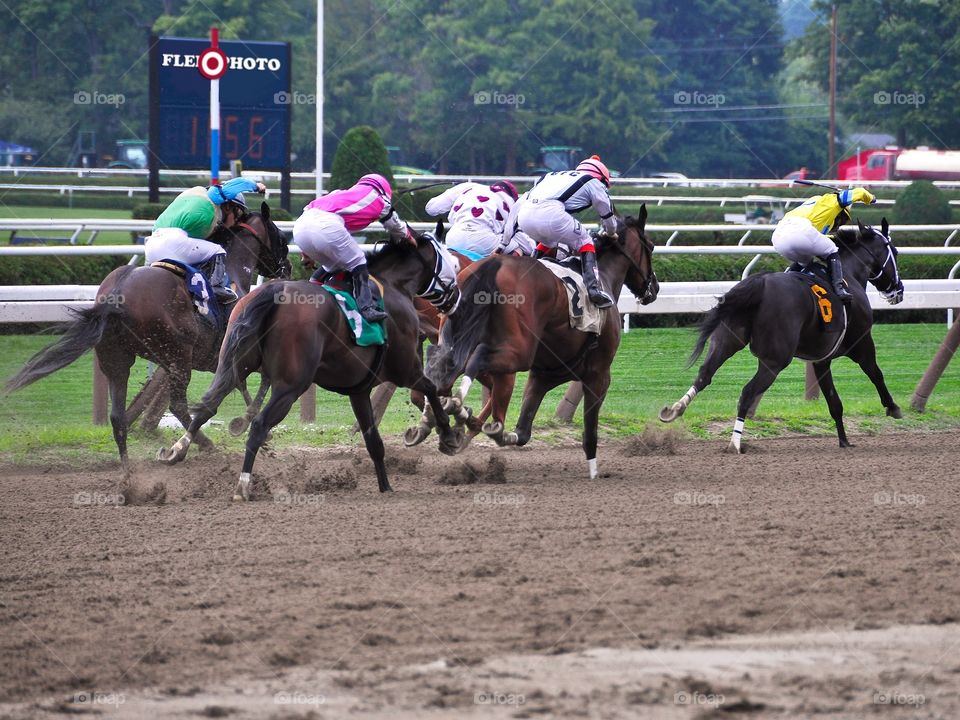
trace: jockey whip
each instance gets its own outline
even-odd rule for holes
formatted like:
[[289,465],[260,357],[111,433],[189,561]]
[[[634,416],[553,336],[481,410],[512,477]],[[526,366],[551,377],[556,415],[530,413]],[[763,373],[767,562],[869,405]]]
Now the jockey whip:
[[413,193],[417,191],[440,186],[457,184],[459,181],[450,180],[452,181],[444,181],[415,186],[399,190],[394,194],[399,195],[409,193]]
[[821,187],[832,191],[839,194],[839,193],[844,192],[839,188],[829,185],[812,181],[800,179],[797,179],[792,182],[803,185]]

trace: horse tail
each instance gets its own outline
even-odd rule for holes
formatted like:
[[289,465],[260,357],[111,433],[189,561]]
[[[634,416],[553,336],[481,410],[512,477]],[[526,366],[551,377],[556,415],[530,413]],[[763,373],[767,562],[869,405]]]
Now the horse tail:
[[742,320],[744,315],[748,313],[759,304],[763,290],[765,274],[757,274],[749,277],[738,283],[725,294],[714,308],[710,310],[698,325],[699,335],[694,348],[686,364],[688,368],[700,357],[708,340],[719,327]]
[[487,260],[468,278],[461,291],[461,304],[447,320],[443,327],[438,345],[431,351],[425,374],[439,389],[448,390],[456,378],[465,368],[467,361],[488,327],[492,304],[488,302],[477,302],[480,298],[493,296],[497,292],[496,277],[502,263],[502,258],[495,256]]
[[97,298],[96,304],[91,308],[79,310],[70,309],[75,319],[60,326],[56,332],[61,334],[60,339],[33,355],[19,372],[7,381],[5,389],[8,393],[16,391],[68,366],[99,343],[107,327],[110,318],[120,313],[122,305],[119,283],[134,266],[117,269],[117,283],[110,292]]
[[258,366],[261,358],[261,344],[269,322],[276,307],[274,292],[262,291],[256,294],[231,320],[220,350],[218,366],[213,380],[197,406],[205,406],[214,412],[224,397],[239,386],[246,376],[242,374],[246,368],[248,373]]

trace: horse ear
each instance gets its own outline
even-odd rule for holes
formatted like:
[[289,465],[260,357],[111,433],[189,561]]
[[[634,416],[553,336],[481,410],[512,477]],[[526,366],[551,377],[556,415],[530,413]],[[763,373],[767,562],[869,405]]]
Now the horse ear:
[[436,226],[435,235],[439,243],[444,243],[444,225],[442,219],[438,219]]
[[648,216],[646,207],[644,202],[640,208],[638,216],[638,221],[641,232],[644,230],[646,221]]
[[881,223],[882,233],[885,237],[889,237],[889,224],[887,218],[884,216]]
[[866,231],[865,227],[860,219],[858,218],[857,222],[859,231],[859,235],[861,239],[862,238],[866,236]]
[[260,210],[262,217],[265,222],[270,222],[270,209],[268,204],[264,201],[262,201]]

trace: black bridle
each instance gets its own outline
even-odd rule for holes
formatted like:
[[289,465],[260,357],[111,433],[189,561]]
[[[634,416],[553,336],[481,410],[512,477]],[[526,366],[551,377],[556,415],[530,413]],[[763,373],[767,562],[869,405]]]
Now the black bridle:
[[[858,239],[866,230],[883,239],[886,254],[876,274],[867,278],[870,283],[874,285],[883,297],[891,304],[897,304],[903,300],[904,289],[896,259],[898,253],[890,238],[872,226],[868,226],[862,231],[858,230]],[[876,283],[884,274],[887,268],[892,263],[892,269],[886,288],[882,288]],[[862,243],[851,243],[845,240],[844,243],[856,258],[858,248],[863,247]],[[873,251],[868,248],[864,248],[871,260],[870,267],[875,267],[878,260]]]
[[[630,265],[640,276],[644,278],[644,283],[641,297],[645,297],[648,293],[653,281],[656,276],[651,264],[650,274],[646,274],[640,265],[629,253],[624,243],[620,238],[620,232],[624,233],[630,228],[622,220],[618,218],[619,225],[617,234],[613,236],[598,235],[599,242],[603,245],[609,244],[615,250],[627,260]],[[641,243],[648,252],[652,255],[653,243],[650,241],[637,229],[637,233]]]
[[[270,227],[271,221],[265,220],[260,213],[247,212],[241,216],[236,224],[230,227],[223,226],[230,236],[225,246],[227,250],[231,240],[235,239],[241,231],[252,236],[257,239],[260,250],[257,256],[257,270],[259,274],[273,278],[283,276],[285,268],[284,264],[285,256],[283,252],[283,245],[279,239],[283,237],[281,232],[277,228],[275,237]],[[260,218],[267,238],[262,238],[255,228],[247,222],[254,215]],[[269,254],[269,261],[274,266],[269,268],[263,256],[265,251]]]

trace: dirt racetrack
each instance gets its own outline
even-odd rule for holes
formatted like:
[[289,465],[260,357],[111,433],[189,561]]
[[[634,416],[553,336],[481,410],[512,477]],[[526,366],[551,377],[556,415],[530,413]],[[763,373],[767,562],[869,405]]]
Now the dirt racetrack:
[[363,449],[285,450],[260,460],[260,500],[245,505],[230,502],[240,458],[193,454],[177,468],[138,465],[132,485],[121,487],[118,468],[0,468],[2,560],[0,582],[0,717],[59,717],[79,711],[105,717],[392,717],[841,717],[955,718],[960,716],[960,479],[955,433],[854,436],[855,447],[841,452],[831,437],[753,440],[742,458],[722,454],[724,444],[651,435],[631,443],[601,443],[601,479],[589,482],[580,448],[572,442],[503,451],[479,442],[457,459],[388,445],[393,495],[380,496]]

